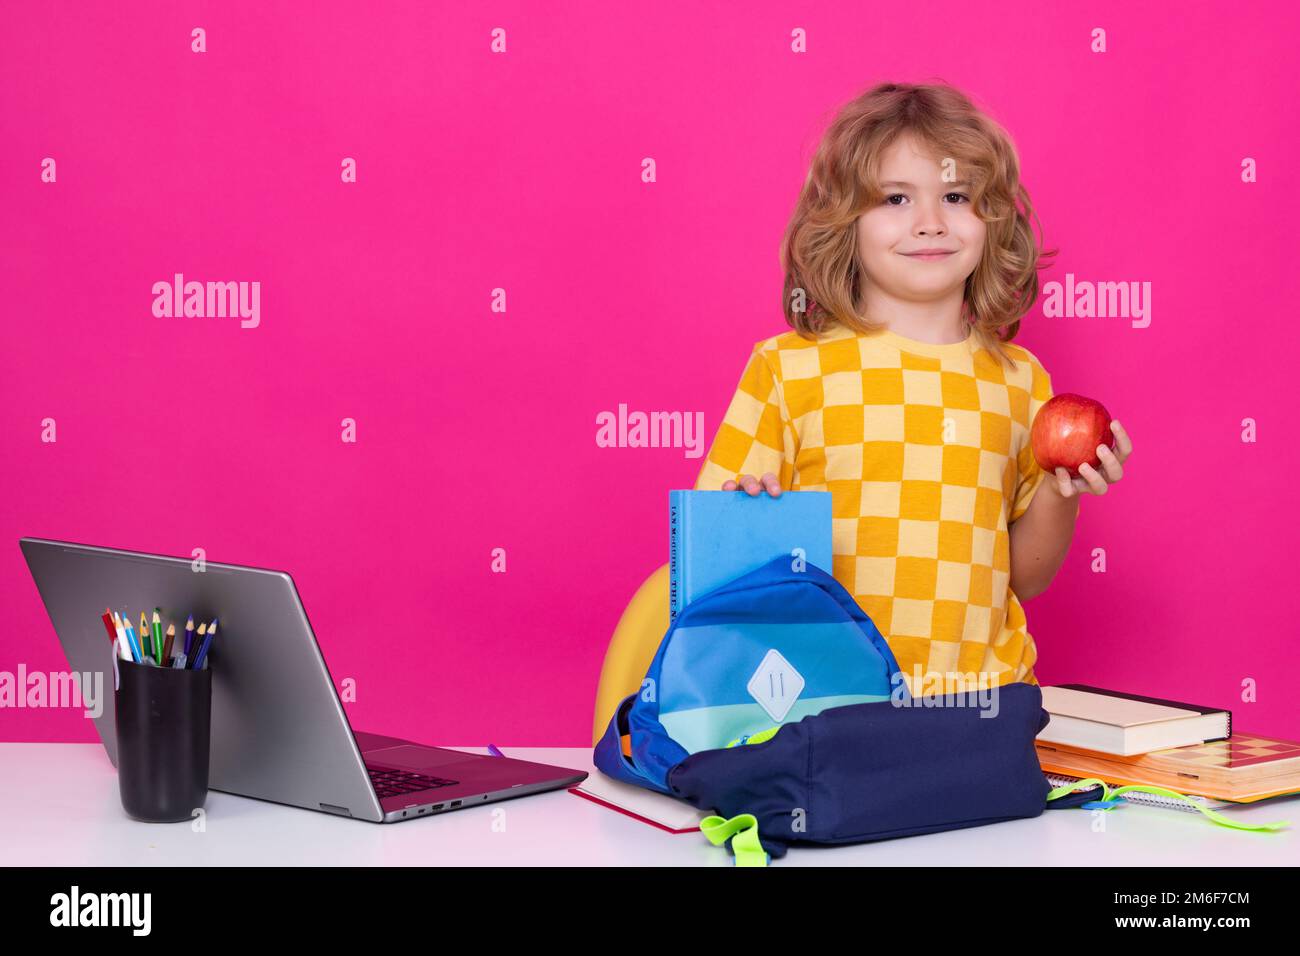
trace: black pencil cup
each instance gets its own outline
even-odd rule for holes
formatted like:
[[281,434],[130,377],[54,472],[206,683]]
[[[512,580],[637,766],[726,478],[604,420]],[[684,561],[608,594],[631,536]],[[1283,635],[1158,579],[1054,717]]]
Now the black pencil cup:
[[115,698],[119,787],[123,808],[130,817],[147,822],[177,822],[191,819],[194,810],[204,805],[208,791],[212,673],[210,669],[196,670],[166,668],[118,660],[120,679]]

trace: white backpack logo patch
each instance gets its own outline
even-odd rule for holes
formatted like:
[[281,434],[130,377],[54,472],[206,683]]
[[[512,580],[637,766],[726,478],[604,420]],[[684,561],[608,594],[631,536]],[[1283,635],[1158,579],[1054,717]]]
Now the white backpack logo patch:
[[778,723],[783,720],[804,688],[806,682],[796,669],[774,648],[769,650],[747,684],[749,693],[772,719]]

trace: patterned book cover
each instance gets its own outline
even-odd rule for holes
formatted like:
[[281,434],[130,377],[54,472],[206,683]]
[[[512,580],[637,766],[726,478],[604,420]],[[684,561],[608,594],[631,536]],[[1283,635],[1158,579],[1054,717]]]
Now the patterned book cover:
[[1284,740],[1240,733],[1225,740],[1210,741],[1199,745],[1157,751],[1135,758],[1135,764],[1181,773],[1235,777],[1259,777],[1290,773],[1300,774],[1300,743]]
[[1236,733],[1231,738],[1126,757],[1074,748],[1054,743],[1047,746],[1060,751],[1070,751],[1138,768],[1148,768],[1170,773],[1182,773],[1225,778],[1261,777],[1289,773],[1300,773],[1300,742],[1291,741],[1242,733]]
[[1235,734],[1233,738],[1127,758],[1039,743],[1037,749],[1040,764],[1045,772],[1098,777],[1112,784],[1147,784],[1166,787],[1180,792],[1243,802],[1248,802],[1286,794],[1300,793],[1300,743],[1248,734]]

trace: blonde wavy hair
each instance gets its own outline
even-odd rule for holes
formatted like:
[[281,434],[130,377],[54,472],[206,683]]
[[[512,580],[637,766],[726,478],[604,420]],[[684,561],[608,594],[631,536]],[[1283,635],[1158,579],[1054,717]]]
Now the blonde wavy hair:
[[[780,247],[781,266],[785,273],[783,307],[788,325],[808,339],[838,324],[863,332],[882,328],[859,314],[863,283],[856,247],[856,219],[886,197],[878,185],[881,154],[901,136],[910,132],[937,160],[955,159],[962,177],[971,183],[970,198],[974,213],[986,223],[986,238],[979,265],[964,283],[963,318],[973,329],[978,342],[1005,365],[1015,366],[1002,343],[1011,341],[1019,330],[1021,317],[1031,308],[1039,293],[1038,268],[1060,250],[1042,251],[1029,224],[1037,221],[1027,193],[1020,181],[1018,156],[1006,130],[975,107],[965,94],[948,85],[880,83],[842,107],[820,141]],[[796,291],[803,290],[803,302],[797,302]]]

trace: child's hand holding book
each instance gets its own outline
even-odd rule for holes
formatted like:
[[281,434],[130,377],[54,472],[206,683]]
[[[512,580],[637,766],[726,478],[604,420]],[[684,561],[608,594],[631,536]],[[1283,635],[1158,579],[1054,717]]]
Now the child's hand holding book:
[[728,480],[722,486],[721,491],[743,490],[751,496],[758,496],[764,489],[773,497],[779,497],[782,491],[778,476],[768,471],[760,479],[750,475],[742,475],[736,480]]

